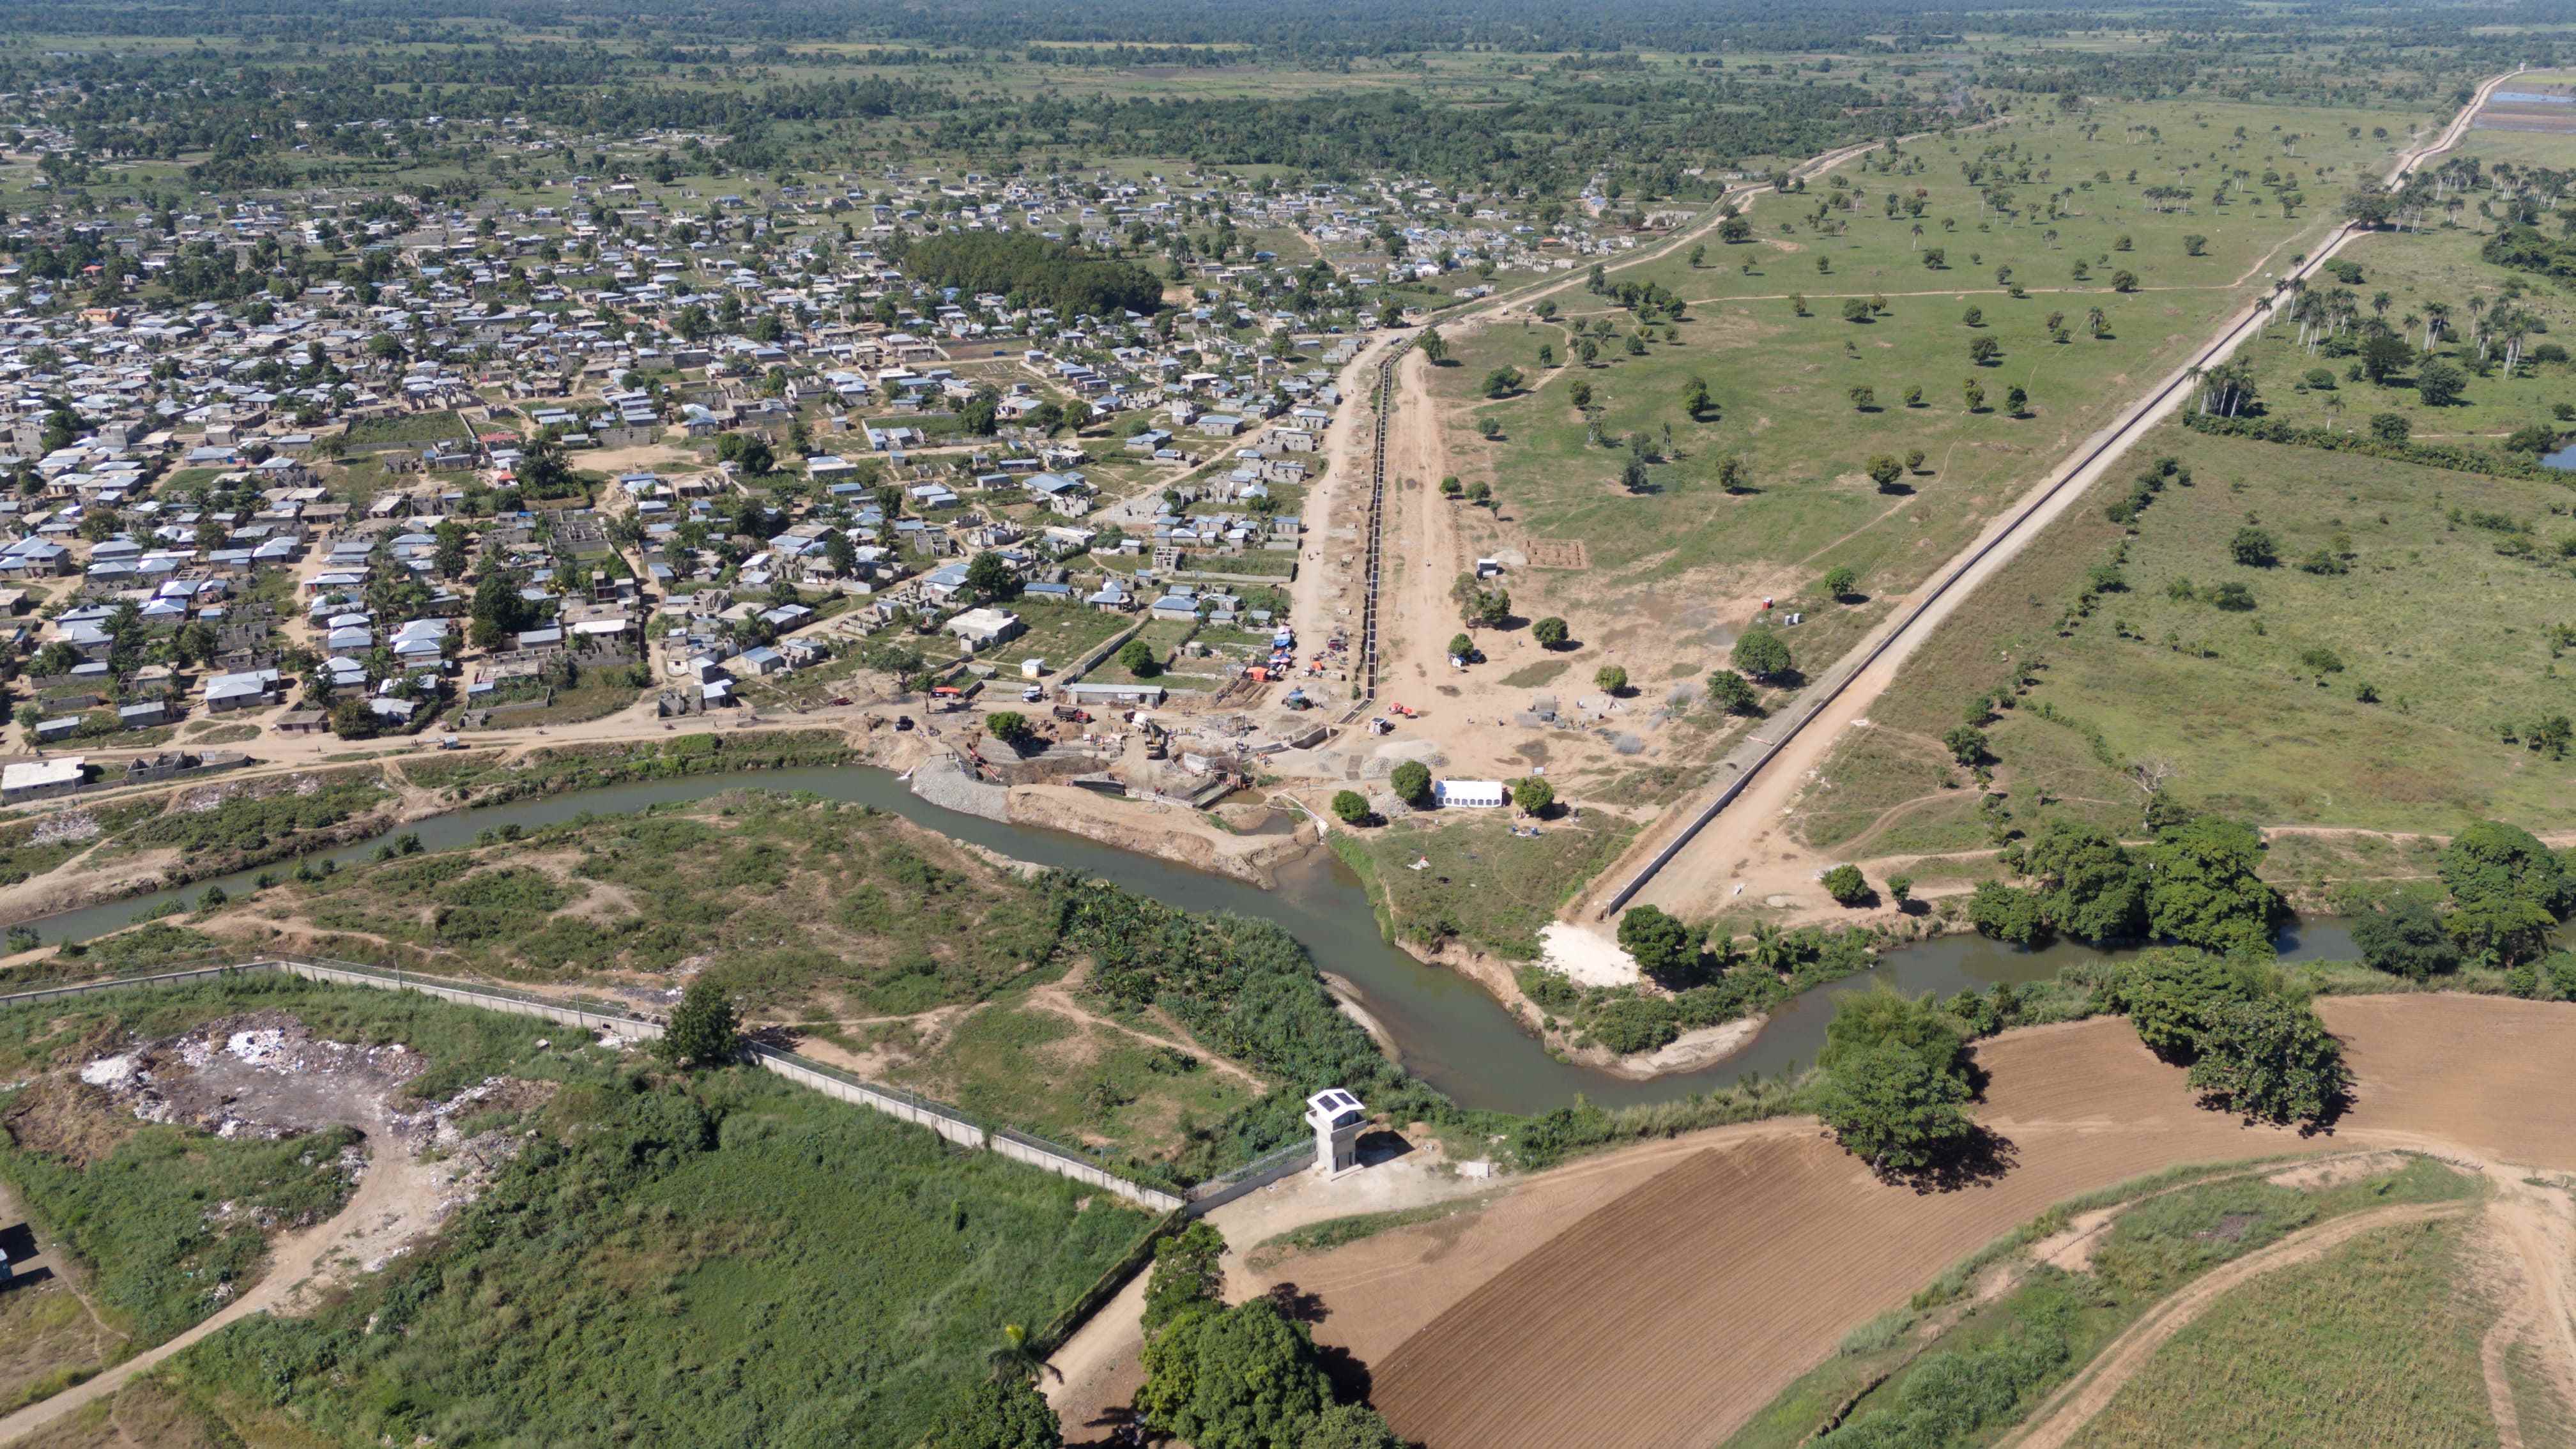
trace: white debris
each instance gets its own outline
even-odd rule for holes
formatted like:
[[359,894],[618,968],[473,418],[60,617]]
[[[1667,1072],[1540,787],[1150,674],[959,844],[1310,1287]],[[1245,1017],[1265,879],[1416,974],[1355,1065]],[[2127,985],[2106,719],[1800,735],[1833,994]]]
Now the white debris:
[[82,1081],[93,1086],[113,1086],[132,1082],[138,1074],[138,1063],[133,1055],[120,1055],[100,1059],[84,1065],[79,1074]]
[[234,1056],[251,1065],[262,1065],[275,1059],[284,1051],[285,1033],[281,1030],[272,1028],[234,1032],[227,1041],[227,1050]]

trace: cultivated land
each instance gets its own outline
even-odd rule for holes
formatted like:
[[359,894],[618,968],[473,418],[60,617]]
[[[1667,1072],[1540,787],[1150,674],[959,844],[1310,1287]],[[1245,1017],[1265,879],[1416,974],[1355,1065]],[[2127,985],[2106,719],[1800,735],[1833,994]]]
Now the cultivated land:
[[[1850,1327],[1897,1305],[1945,1266],[2056,1202],[2178,1164],[2372,1145],[2410,1146],[2559,1171],[2576,1164],[2576,1143],[2535,1100],[2556,1056],[2576,1045],[2576,1022],[2554,1005],[2460,998],[2367,998],[2321,1002],[2358,1075],[2357,1105],[2329,1141],[2252,1128],[2194,1107],[2177,1070],[2155,1060],[2119,1022],[2093,1022],[2010,1034],[1979,1048],[1979,1063],[1992,1074],[1978,1118],[2012,1143],[2012,1170],[1977,1188],[1928,1195],[1878,1182],[1809,1126],[1793,1121],[1722,1129],[1597,1159],[1539,1177],[1473,1220],[1399,1229],[1273,1270],[1328,1310],[1318,1334],[1370,1365],[1376,1401],[1403,1432],[1435,1444],[1664,1444],[1719,1441],[1803,1371],[1827,1357]],[[1643,1314],[1696,1326],[1680,1337],[1625,1332]]]

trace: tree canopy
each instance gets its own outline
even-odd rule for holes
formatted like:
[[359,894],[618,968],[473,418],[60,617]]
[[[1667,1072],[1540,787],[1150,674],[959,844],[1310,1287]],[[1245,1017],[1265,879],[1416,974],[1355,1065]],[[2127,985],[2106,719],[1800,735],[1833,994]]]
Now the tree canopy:
[[1268,1297],[1258,1297],[1230,1309],[1195,1308],[1164,1327],[1142,1350],[1146,1379],[1135,1400],[1149,1427],[1204,1449],[1273,1449],[1300,1441],[1334,1401],[1308,1330],[1284,1317]]
[[1152,274],[1134,264],[1098,259],[1026,232],[949,231],[913,242],[899,260],[907,275],[933,286],[956,287],[968,293],[1020,294],[1030,303],[1070,315],[1114,316],[1123,312],[1150,314],[1160,306],[1162,285]]

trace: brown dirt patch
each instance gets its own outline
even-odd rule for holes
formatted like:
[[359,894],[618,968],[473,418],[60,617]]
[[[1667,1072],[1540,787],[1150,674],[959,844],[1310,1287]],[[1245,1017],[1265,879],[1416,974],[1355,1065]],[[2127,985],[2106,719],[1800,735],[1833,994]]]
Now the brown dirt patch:
[[2402,1157],[2395,1152],[2381,1152],[2341,1158],[2293,1167],[2268,1175],[2265,1181],[2273,1185],[2306,1191],[2321,1191],[2391,1172],[2404,1165]]
[[47,1076],[32,1083],[0,1117],[0,1126],[19,1149],[49,1154],[85,1168],[107,1157],[136,1130],[137,1120],[129,1113],[121,1111],[105,1090],[85,1083]]
[[[1442,1449],[1452,1445],[1665,1445],[1718,1440],[1834,1347],[1850,1325],[1896,1305],[1949,1264],[2058,1201],[2173,1165],[2361,1145],[2448,1147],[2546,1167],[2576,1163],[2576,1131],[2548,1085],[2576,1045],[2576,1013],[2558,1005],[2463,997],[2330,999],[2320,1009],[2346,1043],[2357,1074],[2356,1106],[2333,1137],[2305,1138],[2196,1109],[2178,1070],[2156,1060],[2116,1018],[2016,1033],[1980,1048],[1992,1079],[1979,1118],[2014,1144],[2015,1165],[1996,1181],[1932,1195],[1875,1182],[1809,1124],[1772,1124],[1700,1134],[1573,1168],[1579,1182],[1623,1184],[1606,1196],[1569,1193],[1548,1173],[1442,1245],[1403,1229],[1301,1265],[1299,1288],[1321,1296],[1328,1314],[1317,1335],[1373,1367],[1376,1401],[1402,1433]],[[1646,1318],[1694,1325],[1686,1336],[1637,1332]],[[1638,1164],[1660,1174],[1639,1186]]]

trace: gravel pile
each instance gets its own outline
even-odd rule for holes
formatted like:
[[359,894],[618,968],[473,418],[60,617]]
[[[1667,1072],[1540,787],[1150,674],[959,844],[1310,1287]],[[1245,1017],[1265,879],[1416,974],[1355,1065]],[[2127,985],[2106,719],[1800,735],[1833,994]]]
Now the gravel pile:
[[910,783],[912,793],[934,805],[997,822],[1006,821],[1008,816],[1008,793],[1007,788],[974,780],[954,761],[944,759],[923,765],[913,773]]

